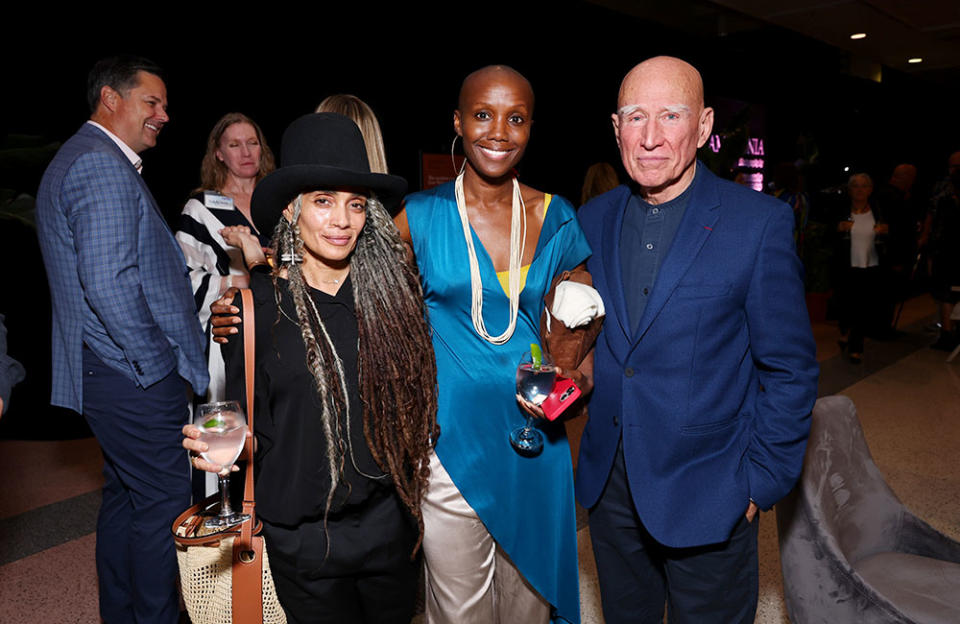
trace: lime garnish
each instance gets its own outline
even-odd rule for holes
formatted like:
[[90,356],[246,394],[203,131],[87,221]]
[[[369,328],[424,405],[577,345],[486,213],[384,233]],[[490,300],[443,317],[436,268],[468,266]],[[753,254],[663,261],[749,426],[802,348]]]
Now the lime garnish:
[[535,343],[530,343],[530,349],[532,362],[535,369],[540,369],[542,365],[542,351],[540,346]]
[[211,429],[219,427],[223,425],[222,419],[217,418],[211,418],[202,424],[204,429]]

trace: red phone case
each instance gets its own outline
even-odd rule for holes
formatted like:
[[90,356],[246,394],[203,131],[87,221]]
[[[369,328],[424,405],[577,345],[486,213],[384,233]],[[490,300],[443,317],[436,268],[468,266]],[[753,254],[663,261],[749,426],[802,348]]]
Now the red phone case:
[[572,379],[558,376],[556,380],[552,391],[540,406],[543,411],[546,418],[551,421],[555,420],[566,409],[580,397],[581,392]]

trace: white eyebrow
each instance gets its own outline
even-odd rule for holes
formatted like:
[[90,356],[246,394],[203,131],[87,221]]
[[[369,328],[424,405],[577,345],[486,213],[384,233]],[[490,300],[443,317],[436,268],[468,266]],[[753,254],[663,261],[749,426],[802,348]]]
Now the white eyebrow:
[[[684,104],[675,104],[663,107],[663,110],[670,113],[690,113],[690,107]],[[641,109],[643,106],[634,104],[635,105],[625,105],[618,110],[618,115],[628,115]]]

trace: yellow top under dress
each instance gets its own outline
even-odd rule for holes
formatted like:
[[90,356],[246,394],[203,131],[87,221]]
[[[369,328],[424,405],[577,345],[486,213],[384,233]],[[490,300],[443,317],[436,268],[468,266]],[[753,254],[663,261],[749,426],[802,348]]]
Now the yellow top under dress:
[[[509,270],[497,272],[497,277],[505,293],[508,297],[510,296],[509,287]],[[525,285],[528,271],[530,265],[521,266],[520,273],[520,291],[522,292]],[[552,196],[551,194],[544,194],[543,221],[545,219]]]

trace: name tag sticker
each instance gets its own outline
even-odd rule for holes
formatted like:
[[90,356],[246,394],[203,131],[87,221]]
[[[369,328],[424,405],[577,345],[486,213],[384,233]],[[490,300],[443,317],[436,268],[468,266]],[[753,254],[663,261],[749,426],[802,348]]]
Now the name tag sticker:
[[204,192],[204,204],[207,208],[214,209],[233,209],[234,205],[233,200],[229,197],[213,192]]

